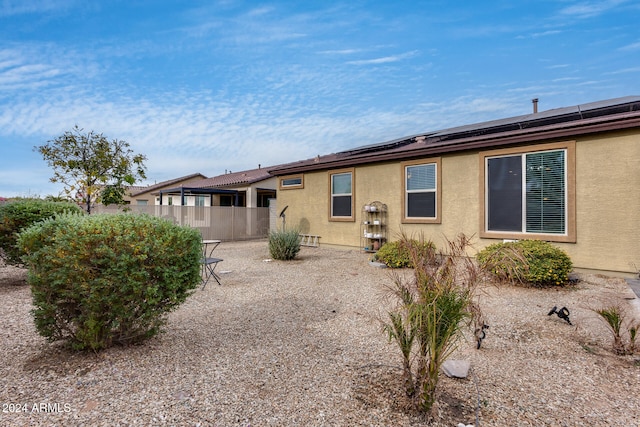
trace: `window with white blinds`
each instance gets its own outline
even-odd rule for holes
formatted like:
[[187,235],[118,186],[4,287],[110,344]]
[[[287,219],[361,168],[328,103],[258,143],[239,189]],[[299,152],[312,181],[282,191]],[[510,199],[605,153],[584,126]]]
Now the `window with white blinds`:
[[353,176],[351,172],[339,173],[331,174],[330,180],[331,192],[331,218],[338,218],[342,217],[346,218],[351,218],[353,209],[352,206],[353,202],[352,197],[352,178]]
[[565,156],[564,150],[527,154],[525,158],[526,164],[526,227],[525,231],[531,233],[545,233],[564,234],[566,230],[566,179]]
[[493,231],[564,235],[567,231],[567,183],[566,150],[554,150],[486,158],[486,207],[487,231]]
[[407,218],[436,218],[436,204],[437,178],[436,163],[415,165],[405,167],[406,190],[405,199],[405,210]]

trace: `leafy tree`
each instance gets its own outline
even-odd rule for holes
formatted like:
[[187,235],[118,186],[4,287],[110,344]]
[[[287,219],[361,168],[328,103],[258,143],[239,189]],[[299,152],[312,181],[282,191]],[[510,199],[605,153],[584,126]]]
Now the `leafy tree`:
[[46,144],[35,148],[54,171],[54,176],[50,178],[51,182],[64,184],[64,190],[68,197],[76,199],[85,206],[87,213],[91,213],[91,205],[100,199],[102,190],[109,189],[105,194],[107,203],[123,203],[124,185],[133,185],[137,180],[146,178],[144,162],[146,157],[140,154],[134,154],[127,142],[115,139],[110,141],[102,134],[98,134],[93,131],[86,133],[76,125],[72,130],[67,132]]

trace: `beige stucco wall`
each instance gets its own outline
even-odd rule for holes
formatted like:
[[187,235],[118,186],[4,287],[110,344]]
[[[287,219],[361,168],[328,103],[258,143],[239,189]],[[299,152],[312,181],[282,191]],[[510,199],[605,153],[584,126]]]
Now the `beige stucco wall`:
[[567,244],[559,245],[569,253],[577,267],[627,272],[637,272],[640,268],[640,134],[636,132],[626,132],[612,135],[579,139],[576,145],[576,179],[577,241],[575,245]]
[[[442,186],[442,221],[438,224],[401,224],[403,190],[401,162],[382,163],[355,167],[355,222],[329,222],[329,171],[304,173],[304,189],[278,190],[278,207],[290,206],[286,213],[287,226],[298,226],[303,233],[321,235],[321,243],[357,247],[361,246],[360,234],[363,217],[362,206],[373,201],[379,201],[388,205],[387,237],[394,241],[402,231],[411,236],[423,235],[441,247],[445,245],[445,238],[452,239],[460,232],[473,237],[473,252],[499,240],[479,238],[480,216],[480,187],[479,154],[475,152],[441,156]],[[640,134],[635,131],[576,139],[576,213],[577,237],[575,243],[554,243],[569,253],[576,267],[580,268],[629,273],[637,272],[640,267]]]

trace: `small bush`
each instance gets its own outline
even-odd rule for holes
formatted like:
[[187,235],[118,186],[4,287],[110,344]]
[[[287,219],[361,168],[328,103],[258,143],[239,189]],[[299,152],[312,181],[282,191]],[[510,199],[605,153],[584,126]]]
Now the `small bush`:
[[278,260],[293,260],[300,251],[300,236],[298,230],[283,231],[274,231],[269,234],[268,246],[271,257]]
[[569,256],[562,250],[545,241],[533,240],[524,240],[516,242],[509,242],[492,244],[478,253],[477,260],[484,269],[499,279],[511,281],[517,281],[537,286],[556,286],[565,284],[572,269],[572,262]]
[[[627,316],[624,309],[617,305],[594,309],[594,310],[607,325],[613,336],[613,342],[612,347],[614,352],[619,355],[634,354],[636,351],[636,342],[638,330],[640,329],[640,324],[634,320],[627,321]],[[626,328],[627,337],[623,336]]]
[[20,234],[18,244],[25,254],[23,258],[29,269],[28,281],[31,287],[34,306],[33,314],[37,331],[50,341],[65,340],[75,349],[97,350],[109,347],[115,343],[131,343],[150,337],[158,333],[164,321],[164,314],[176,308],[200,283],[201,238],[197,230],[178,226],[157,217],[127,214],[82,216],[65,214],[31,226]]
[[[412,259],[432,259],[432,255],[435,251],[435,245],[430,241],[420,241],[413,239],[407,239],[405,235],[402,240],[384,243],[375,255],[376,260],[381,262],[392,268],[414,268]],[[412,257],[412,252],[415,252],[416,257]]]
[[21,263],[21,254],[16,245],[17,237],[19,232],[24,229],[35,223],[64,212],[77,213],[81,213],[82,209],[73,203],[67,202],[56,202],[37,199],[23,199],[0,205],[0,247],[4,253],[8,264],[16,265]]

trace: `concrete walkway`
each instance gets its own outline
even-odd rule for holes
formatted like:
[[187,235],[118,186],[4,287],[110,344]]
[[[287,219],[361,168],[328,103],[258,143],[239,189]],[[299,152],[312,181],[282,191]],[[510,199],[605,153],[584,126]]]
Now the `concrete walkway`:
[[631,304],[634,308],[637,316],[640,316],[640,279],[625,279],[629,286],[631,290],[635,293],[636,297],[636,299],[631,301]]
[[638,298],[640,298],[640,279],[625,279]]

